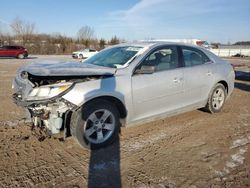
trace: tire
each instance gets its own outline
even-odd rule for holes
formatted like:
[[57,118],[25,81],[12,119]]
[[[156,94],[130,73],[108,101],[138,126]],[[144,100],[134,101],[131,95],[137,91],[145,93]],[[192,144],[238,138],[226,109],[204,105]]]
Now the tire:
[[81,54],[79,54],[79,59],[83,59],[83,55]]
[[25,55],[23,54],[18,54],[17,58],[20,59],[24,59]]
[[109,101],[99,99],[94,101],[87,104],[78,110],[74,112],[71,118],[71,123],[70,127],[71,129],[71,133],[81,146],[87,148],[94,149],[98,149],[106,146],[112,143],[116,138],[117,140],[119,132],[120,126],[119,117],[119,113],[116,107]]
[[205,110],[211,113],[217,113],[221,111],[224,105],[226,98],[227,95],[225,87],[221,84],[220,83],[216,84],[209,96],[208,101],[205,107]]

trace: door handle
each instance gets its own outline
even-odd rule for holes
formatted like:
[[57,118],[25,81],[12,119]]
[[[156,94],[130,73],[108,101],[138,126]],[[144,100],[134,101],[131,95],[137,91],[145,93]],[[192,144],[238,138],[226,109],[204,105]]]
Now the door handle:
[[176,78],[174,78],[173,81],[174,83],[178,83],[179,80]]
[[184,79],[182,78],[177,78],[177,77],[173,79],[173,82],[175,83],[179,83]]
[[207,74],[207,76],[211,76],[212,74],[212,72],[208,71]]

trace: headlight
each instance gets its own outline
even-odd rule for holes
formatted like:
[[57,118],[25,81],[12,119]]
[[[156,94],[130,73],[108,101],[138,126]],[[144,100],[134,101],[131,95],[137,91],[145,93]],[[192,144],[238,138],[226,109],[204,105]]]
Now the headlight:
[[74,83],[68,82],[64,82],[66,83],[62,83],[56,84],[43,86],[35,88],[34,88],[30,91],[28,95],[27,100],[39,100],[48,99],[56,96],[70,88],[70,86]]

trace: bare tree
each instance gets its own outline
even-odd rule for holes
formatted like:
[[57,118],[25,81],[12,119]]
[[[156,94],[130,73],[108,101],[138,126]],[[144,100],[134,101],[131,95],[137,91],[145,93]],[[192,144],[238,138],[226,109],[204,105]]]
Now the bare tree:
[[89,41],[94,38],[94,29],[89,26],[86,25],[86,26],[81,27],[78,32],[77,35],[79,41],[83,41],[87,40]]
[[14,19],[10,25],[11,28],[13,32],[20,41],[21,43],[26,44],[28,40],[30,40],[33,35],[34,35],[35,31],[35,24],[33,23],[28,22],[21,19],[17,17],[17,18]]

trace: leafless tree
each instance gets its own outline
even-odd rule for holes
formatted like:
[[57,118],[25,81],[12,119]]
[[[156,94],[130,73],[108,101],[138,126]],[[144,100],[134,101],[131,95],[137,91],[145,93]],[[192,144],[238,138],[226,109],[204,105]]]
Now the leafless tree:
[[30,40],[32,36],[35,32],[35,24],[33,23],[28,22],[21,19],[17,17],[17,18],[14,19],[10,25],[11,28],[16,37],[20,40],[21,40],[21,43],[26,44],[28,40]]
[[89,47],[90,43],[90,42],[94,37],[95,30],[89,26],[86,25],[86,26],[81,27],[77,33],[77,37],[79,42],[83,43],[86,46],[84,47]]
[[[77,38],[73,38],[59,33],[48,34],[44,33],[37,33],[35,29],[35,24],[24,20],[17,17],[11,22],[7,28],[6,23],[0,24],[0,45],[22,45],[27,48],[30,54],[70,54],[74,51],[87,47],[94,48],[100,50],[104,48],[106,44],[116,44],[123,41],[115,36],[109,42],[103,39],[99,39],[95,38],[94,33],[94,29],[88,26],[84,26],[80,28],[77,34]],[[12,32],[9,32],[9,26]]]

